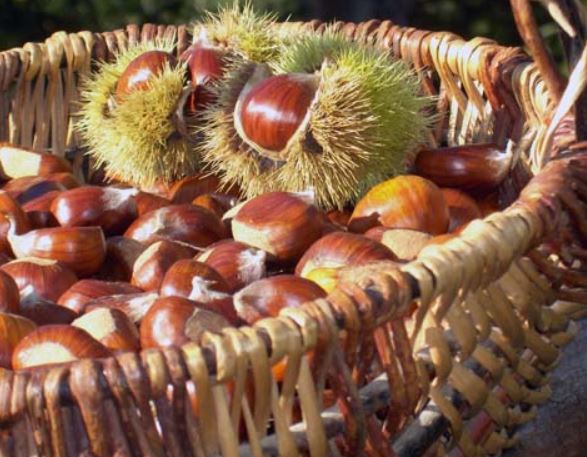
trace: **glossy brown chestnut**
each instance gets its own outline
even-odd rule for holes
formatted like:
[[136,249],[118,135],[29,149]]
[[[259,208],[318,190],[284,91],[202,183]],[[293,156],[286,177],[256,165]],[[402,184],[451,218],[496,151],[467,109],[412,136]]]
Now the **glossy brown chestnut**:
[[66,325],[71,323],[79,315],[70,309],[59,305],[51,301],[45,300],[32,292],[21,299],[20,312],[21,315],[31,320],[40,326],[49,325]]
[[4,185],[3,190],[7,191],[20,205],[23,205],[30,201],[42,196],[49,192],[66,190],[65,186],[57,182],[49,180],[47,178],[36,176],[31,177],[25,177],[14,179]]
[[133,59],[119,77],[115,91],[115,96],[119,99],[136,90],[144,90],[148,88],[150,81],[162,73],[166,65],[173,67],[176,63],[174,56],[169,53],[158,50],[151,50],[144,53]]
[[240,242],[231,240],[222,240],[210,246],[203,252],[196,257],[196,260],[203,262],[210,266],[221,275],[229,286],[229,292],[233,293],[240,289],[257,280],[263,278],[266,274],[266,253],[263,251]]
[[412,175],[403,175],[385,181],[373,187],[356,205],[348,225],[349,231],[363,233],[374,226],[381,225],[391,228],[401,228],[419,230],[433,235],[445,233],[448,229],[449,217],[448,209],[442,193],[434,183],[421,177]]
[[18,286],[12,277],[7,273],[1,270],[0,271],[0,312],[17,313],[19,312],[20,296]]
[[397,260],[396,256],[390,249],[378,242],[361,235],[345,232],[334,232],[321,238],[312,245],[296,265],[295,272],[298,276],[305,277],[313,270],[317,268],[338,268],[348,266],[357,266],[381,260]]
[[49,325],[38,328],[24,337],[15,348],[12,359],[13,369],[18,370],[45,365],[69,362],[86,358],[105,358],[110,356],[110,351],[103,345],[88,334],[85,330],[67,325]]
[[167,206],[171,205],[171,201],[166,198],[151,193],[145,192],[140,192],[134,196],[134,199],[137,211],[137,214],[139,217],[151,211]]
[[173,183],[167,194],[167,198],[171,200],[175,204],[186,204],[191,202],[198,196],[205,194],[217,192],[220,186],[220,182],[217,176],[204,174],[197,174],[199,175],[187,177]]
[[326,296],[326,292],[312,281],[293,275],[278,275],[262,279],[254,282],[235,294],[234,303],[238,316],[244,321],[251,325],[260,319],[266,317],[276,317],[284,307],[297,307],[309,301]]
[[47,154],[7,143],[0,143],[0,167],[6,176],[12,178],[18,178],[26,176],[44,176],[51,173],[64,172],[72,172],[71,167],[65,159],[53,154]]
[[205,332],[219,332],[223,329],[231,326],[227,320],[221,315],[202,308],[195,302],[182,297],[165,297],[157,300],[149,310],[142,321],[140,327],[140,339],[142,348],[177,346],[193,341],[199,342]]
[[72,271],[56,260],[30,257],[32,258],[20,258],[12,261],[0,266],[1,270],[11,276],[14,280],[18,288],[21,297],[25,297],[30,294],[35,294],[36,296],[49,301],[56,302],[61,295],[75,283],[77,282],[77,277]]
[[232,325],[237,325],[239,321],[236,315],[230,293],[230,288],[221,275],[207,264],[191,259],[184,259],[176,261],[165,273],[159,292],[161,297],[170,296],[181,296],[200,303],[205,308],[217,312],[225,317]]
[[133,267],[136,260],[146,248],[144,244],[130,238],[120,236],[108,237],[106,243],[107,249],[106,258],[99,274],[100,279],[115,281],[119,281],[130,282],[132,275]]
[[173,242],[173,241],[164,240],[158,241],[149,246],[137,259],[134,264],[132,273],[131,284],[140,288],[146,291],[158,290],[166,272],[175,262],[181,259],[190,259],[195,255],[195,251],[191,247]]
[[133,197],[139,192],[131,187],[126,189],[111,187],[85,186],[61,192],[53,201],[51,205],[51,211],[62,227],[100,226],[106,235],[114,235],[123,233],[138,215]]
[[62,191],[55,190],[46,193],[43,195],[27,202],[22,207],[26,214],[32,228],[42,228],[55,227],[59,225],[59,223],[51,211],[51,205],[53,201]]
[[17,258],[28,257],[36,257],[44,259],[57,260],[78,275],[83,277],[98,272],[106,256],[106,245],[103,233],[100,227],[65,227],[47,228],[34,230],[22,235],[16,235],[12,222],[8,235],[8,239],[12,249]]
[[154,292],[143,292],[141,293],[103,296],[87,302],[84,306],[83,312],[88,312],[100,308],[109,308],[118,309],[122,311],[136,324],[140,322],[158,297],[158,293]]
[[98,308],[74,320],[71,325],[84,330],[107,348],[113,351],[123,350],[138,351],[140,346],[138,329],[130,319],[123,311],[113,308]]
[[267,151],[278,153],[284,150],[288,142],[301,125],[306,116],[317,89],[317,79],[314,75],[293,73],[269,77],[254,85],[236,106],[236,122],[240,123],[246,141]]
[[105,296],[131,294],[142,293],[141,289],[125,282],[112,282],[93,279],[83,279],[76,282],[64,292],[61,295],[57,301],[59,305],[66,307],[77,313],[81,313],[87,303],[97,298]]
[[9,216],[14,219],[17,233],[23,233],[30,230],[30,222],[26,214],[19,203],[4,190],[0,190],[0,252],[7,254],[12,254],[12,250],[8,241],[8,233],[10,229],[10,223]]
[[481,211],[475,201],[469,196],[463,192],[456,189],[443,188],[442,191],[449,210],[449,227],[448,231],[451,232],[463,225],[468,223],[473,220],[482,217]]
[[0,312],[0,368],[9,369],[11,368],[11,360],[14,349],[17,345],[25,336],[37,328],[35,323],[21,316],[4,312]]
[[192,87],[194,91],[187,100],[186,107],[187,111],[191,113],[201,112],[201,110],[214,101],[214,97],[209,88],[211,82],[221,77],[223,73],[223,65],[222,58],[223,54],[221,50],[198,42],[193,44],[180,56],[180,60],[187,62],[188,70]]
[[421,150],[415,160],[415,170],[417,174],[429,179],[441,187],[452,187],[469,190],[484,190],[493,189],[505,179],[512,165],[512,153],[501,151],[495,144],[476,144],[461,146]]
[[284,192],[271,192],[252,199],[242,205],[232,220],[232,232],[235,240],[260,249],[272,255],[280,263],[289,264],[297,261],[311,244],[321,236],[324,224],[324,220],[317,209],[312,205],[307,203],[295,194]]
[[220,218],[231,208],[235,206],[238,200],[234,197],[227,195],[215,193],[206,193],[208,194],[203,194],[195,198],[191,204],[203,207],[213,212]]
[[164,240],[174,240],[188,243],[197,247],[205,247],[217,241],[226,237],[226,230],[222,221],[212,212],[204,208],[188,204],[173,205],[152,211],[136,219],[123,235],[148,245],[154,242]]
[[76,188],[81,186],[80,182],[72,173],[68,172],[61,172],[57,173],[52,173],[45,176],[48,181],[52,181],[58,183],[62,185],[67,189],[71,189]]

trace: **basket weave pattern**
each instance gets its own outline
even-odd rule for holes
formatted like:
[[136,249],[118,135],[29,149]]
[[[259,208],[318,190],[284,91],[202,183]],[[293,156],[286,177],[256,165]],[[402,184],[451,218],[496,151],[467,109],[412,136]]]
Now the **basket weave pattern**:
[[[473,456],[496,452],[516,442],[508,430],[534,417],[536,405],[549,398],[548,373],[556,364],[561,347],[573,336],[572,314],[580,310],[585,280],[569,268],[550,262],[537,248],[542,242],[564,238],[576,258],[585,253],[573,241],[587,233],[585,210],[582,201],[587,161],[576,155],[551,161],[526,187],[517,201],[506,210],[469,225],[459,237],[443,245],[427,247],[416,260],[399,268],[388,263],[362,268],[327,297],[249,327],[227,330],[221,335],[209,335],[203,345],[189,344],[181,348],[157,349],[24,372],[0,371],[0,457],[98,455],[134,456],[295,455],[305,451],[316,457],[334,452],[335,443],[348,456],[366,448],[368,454],[386,456],[408,452],[400,443],[418,416],[422,421],[431,410],[438,409],[450,424],[451,438],[440,443],[448,450],[457,446],[461,455]],[[339,23],[335,25],[353,39],[372,42],[409,62],[421,73],[423,91],[437,97],[437,123],[428,143],[451,145],[490,141],[503,145],[511,139],[535,171],[540,165],[534,161],[546,133],[550,99],[534,64],[518,48],[505,48],[480,37],[467,42],[453,34],[398,27],[387,21],[371,21],[359,24]],[[184,27],[146,25],[108,33],[56,33],[44,43],[28,43],[22,48],[0,53],[0,139],[65,155],[79,148],[73,128],[80,79],[91,70],[92,59],[110,59],[117,50],[154,37],[177,36],[181,54],[191,39]],[[287,357],[284,381],[277,385],[271,374],[271,366]],[[489,417],[490,431],[480,432],[476,424]],[[319,22],[291,25],[324,30]],[[72,154],[81,175],[81,155]],[[311,353],[319,342],[328,349]]]

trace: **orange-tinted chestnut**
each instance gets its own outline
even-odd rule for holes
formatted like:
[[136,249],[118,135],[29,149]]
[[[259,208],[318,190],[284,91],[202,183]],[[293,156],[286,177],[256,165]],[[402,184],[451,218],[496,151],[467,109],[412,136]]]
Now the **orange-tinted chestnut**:
[[49,325],[38,328],[30,333],[15,347],[12,359],[13,368],[17,370],[39,366],[69,362],[86,358],[106,358],[111,354],[108,349],[82,329],[67,325]]
[[85,330],[89,334],[98,341],[112,351],[124,350],[136,351],[140,348],[139,339],[139,335],[137,327],[123,311],[113,308],[98,308],[78,318],[72,322],[72,326]]
[[235,240],[260,249],[272,255],[279,263],[290,264],[297,261],[311,244],[321,236],[324,225],[324,219],[313,205],[306,202],[296,194],[284,192],[271,192],[249,200],[240,207],[232,220],[232,232]]
[[444,188],[442,191],[449,210],[449,227],[448,231],[451,232],[461,226],[468,223],[473,220],[482,217],[481,211],[475,201],[469,196],[463,192],[456,189]]
[[29,333],[36,329],[36,324],[30,320],[18,315],[4,312],[0,312],[0,368],[10,369],[12,356],[14,349],[21,340]]
[[54,302],[70,287],[77,281],[76,275],[69,269],[55,260],[30,257],[17,259],[2,265],[0,269],[12,277],[18,287],[20,296],[25,297],[30,294],[35,294],[37,297]]
[[105,296],[131,294],[142,293],[141,289],[125,282],[114,282],[92,279],[83,279],[76,282],[60,295],[57,301],[59,305],[66,307],[77,313],[81,313],[87,303],[97,298]]
[[308,301],[324,297],[326,294],[324,290],[312,281],[293,275],[279,275],[259,280],[252,283],[235,294],[234,303],[237,313],[241,319],[251,325],[260,319],[266,317],[276,317],[284,307],[297,307]]
[[150,212],[136,219],[127,230],[124,236],[137,240],[148,245],[156,241],[167,240],[173,240],[185,242],[198,247],[204,247],[226,237],[226,230],[222,221],[213,213],[207,209],[189,204],[183,204],[164,207]]
[[382,244],[362,235],[345,232],[334,232],[321,238],[311,246],[300,260],[296,266],[295,273],[299,276],[305,277],[308,273],[317,268],[338,268],[348,266],[357,266],[380,260],[397,260],[396,255],[392,251]]
[[222,240],[210,246],[203,252],[196,257],[197,260],[205,263],[215,269],[224,279],[229,287],[229,291],[233,293],[251,283],[266,276],[266,253],[263,251],[240,242],[231,240]]
[[170,53],[158,50],[152,50],[143,53],[132,60],[120,76],[117,82],[115,92],[117,98],[120,99],[134,91],[139,90],[146,90],[153,79],[162,73],[166,65],[173,67],[176,63],[176,59]]
[[470,190],[484,190],[493,189],[502,182],[510,170],[512,162],[512,153],[501,151],[495,144],[475,144],[469,145],[431,149],[426,149],[419,152],[415,160],[415,170],[417,174],[429,179],[442,187],[452,187]]
[[409,175],[403,175],[385,181],[373,187],[356,205],[348,225],[349,231],[363,233],[374,226],[381,225],[391,228],[402,228],[418,230],[434,235],[447,232],[449,220],[449,212],[443,195],[439,188],[432,182],[419,176]]
[[147,291],[158,290],[160,286],[166,271],[177,261],[181,259],[188,259],[194,257],[195,251],[189,246],[183,245],[172,241],[164,240],[155,242],[150,246],[138,257],[133,266],[131,284]]
[[53,201],[51,205],[51,211],[62,227],[100,226],[107,235],[121,234],[137,216],[136,206],[133,197],[138,191],[132,188],[127,189],[111,187],[85,186],[61,192]]
[[204,332],[218,332],[230,326],[229,322],[219,314],[202,308],[195,302],[182,297],[164,297],[157,300],[149,310],[142,321],[140,327],[140,339],[142,348],[174,346],[178,346],[191,341],[199,342]]

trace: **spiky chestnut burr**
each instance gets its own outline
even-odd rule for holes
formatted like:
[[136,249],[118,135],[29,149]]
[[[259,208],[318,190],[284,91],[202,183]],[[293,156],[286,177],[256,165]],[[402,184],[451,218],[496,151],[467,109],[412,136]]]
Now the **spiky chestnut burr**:
[[81,116],[78,126],[90,154],[96,161],[98,166],[103,166],[108,177],[140,187],[148,187],[159,181],[167,183],[196,173],[200,167],[200,156],[193,148],[198,139],[197,128],[201,120],[200,112],[210,100],[201,100],[204,89],[221,71],[224,52],[205,43],[195,42],[178,60],[173,56],[174,42],[155,41],[147,44],[139,44],[119,53],[112,63],[100,63],[98,71],[85,81],[82,96]]
[[402,62],[390,60],[389,55],[376,48],[351,41],[328,30],[323,36],[306,36],[284,48],[281,55],[264,66],[243,61],[241,65],[233,65],[215,87],[219,102],[205,113],[208,122],[203,150],[204,158],[226,183],[240,186],[248,198],[270,191],[302,191],[313,188],[318,206],[328,208],[342,208],[346,203],[355,201],[366,189],[404,167],[406,157],[413,147],[424,140],[429,120],[423,111],[430,100],[419,94],[418,78]]

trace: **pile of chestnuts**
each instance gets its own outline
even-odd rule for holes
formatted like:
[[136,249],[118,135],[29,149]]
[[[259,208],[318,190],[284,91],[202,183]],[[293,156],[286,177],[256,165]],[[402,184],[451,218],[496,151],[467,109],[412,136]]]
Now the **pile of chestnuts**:
[[204,332],[219,332],[228,327],[250,325],[265,317],[277,315],[283,307],[295,307],[330,293],[353,267],[381,261],[402,263],[412,260],[423,247],[452,237],[471,221],[499,209],[496,196],[510,174],[511,156],[491,145],[468,146],[421,151],[414,163],[413,174],[401,175],[375,185],[352,207],[327,211],[314,206],[310,193],[269,192],[245,201],[235,188],[222,192],[214,175],[196,175],[146,191],[116,182],[80,183],[66,159],[4,143],[0,148],[1,191],[0,200],[0,367],[16,370],[63,363],[85,358],[103,358],[117,353],[200,341]]

